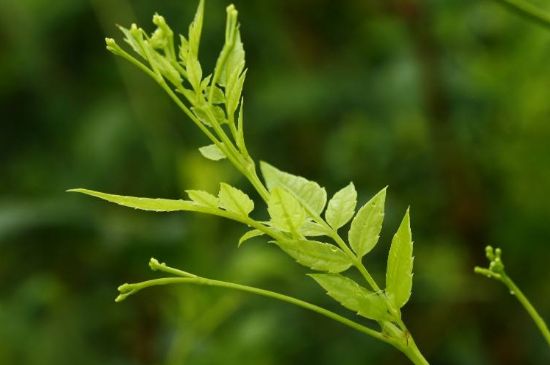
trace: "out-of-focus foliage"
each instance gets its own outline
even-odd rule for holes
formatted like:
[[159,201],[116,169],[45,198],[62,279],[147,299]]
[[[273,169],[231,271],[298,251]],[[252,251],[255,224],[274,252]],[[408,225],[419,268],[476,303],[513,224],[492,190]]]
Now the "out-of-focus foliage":
[[[115,306],[116,286],[122,281],[139,281],[150,275],[144,266],[151,256],[197,273],[280,291],[338,308],[310,279],[292,280],[301,269],[260,237],[236,249],[243,228],[220,219],[184,214],[149,215],[64,194],[66,188],[84,185],[104,191],[177,199],[187,188],[215,191],[220,180],[245,185],[225,163],[205,161],[195,149],[207,143],[149,79],[104,51],[103,36],[117,34],[115,24],[146,23],[157,9],[182,33],[194,14],[195,1],[72,1],[7,0],[0,2],[0,310],[0,364],[167,364],[399,364],[407,361],[391,348],[310,313],[265,299],[205,288],[156,288]],[[550,216],[550,102],[550,33],[487,1],[301,1],[238,1],[249,70],[245,86],[247,133],[250,152],[259,159],[275,162],[281,168],[324,182],[331,194],[353,179],[360,203],[389,184],[388,213],[381,237],[389,237],[410,202],[415,244],[415,290],[405,316],[418,344],[433,364],[544,364],[550,359],[546,345],[525,313],[501,287],[473,275],[472,265],[483,262],[483,246],[496,243],[506,251],[507,269],[546,318],[550,318],[549,268]],[[209,0],[200,58],[211,66],[221,45],[225,1]],[[380,241],[367,262],[382,281],[388,242]]]

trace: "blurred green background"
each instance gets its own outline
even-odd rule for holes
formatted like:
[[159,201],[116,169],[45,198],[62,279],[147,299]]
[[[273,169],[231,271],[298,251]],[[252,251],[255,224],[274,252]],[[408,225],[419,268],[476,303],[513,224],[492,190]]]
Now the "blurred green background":
[[[153,12],[163,13],[176,31],[186,32],[197,2],[186,0],[157,1],[145,0],[1,0],[0,5],[0,299],[0,364],[52,365],[209,364],[273,365],[278,364],[408,364],[396,350],[315,314],[264,298],[203,287],[153,288],[116,305],[114,301],[118,284],[155,277],[145,265],[151,256],[200,275],[250,284],[294,295],[353,317],[333,303],[296,263],[260,238],[238,249],[235,244],[245,228],[219,219],[189,214],[149,214],[66,193],[65,188],[82,187],[130,195],[176,198],[186,189],[198,188],[216,192],[219,181],[228,181],[251,193],[247,185],[227,164],[205,161],[195,149],[207,142],[149,78],[104,50],[105,35],[120,37],[115,25],[137,22],[149,30]],[[413,296],[404,317],[421,349],[433,364],[549,364],[550,352],[528,316],[502,285],[473,274],[473,265],[484,264],[483,247],[489,243],[502,246],[508,270],[548,320],[550,317],[550,32],[529,23],[491,1],[454,0],[316,1],[237,0],[249,70],[245,87],[247,140],[252,154],[290,172],[321,181],[331,193],[353,180],[358,188],[361,204],[385,185],[390,185],[382,241],[365,263],[382,282],[389,240],[407,206],[411,205],[416,258]],[[226,0],[207,0],[201,59],[210,70],[223,39]],[[547,1],[533,1],[550,10]]]

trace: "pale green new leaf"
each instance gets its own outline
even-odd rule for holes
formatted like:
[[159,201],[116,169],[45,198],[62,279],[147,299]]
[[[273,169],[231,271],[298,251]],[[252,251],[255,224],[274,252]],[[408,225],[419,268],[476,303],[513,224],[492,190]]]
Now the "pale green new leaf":
[[191,200],[196,204],[217,209],[219,205],[219,201],[217,197],[205,191],[197,190],[185,190]]
[[261,236],[265,234],[261,231],[257,229],[253,229],[249,231],[248,231],[244,234],[243,234],[239,240],[238,244],[238,248],[239,247],[246,241],[255,237]]
[[198,6],[193,20],[189,27],[189,52],[192,58],[196,58],[198,57],[200,41],[202,29],[204,14],[204,0],[200,0],[199,4]]
[[247,216],[254,208],[254,202],[245,193],[240,190],[225,183],[221,183],[218,197],[219,199],[219,206],[226,210],[243,216]]
[[306,179],[302,177],[290,174],[282,171],[265,162],[260,162],[260,168],[267,186],[270,191],[277,187],[283,187],[289,191],[306,207],[316,214],[321,214],[326,204],[327,196],[325,189],[315,182]]
[[384,207],[386,192],[386,188],[384,188],[366,203],[358,212],[351,224],[348,236],[350,244],[355,253],[361,258],[375,247],[378,241],[384,217]]
[[303,236],[307,237],[320,236],[328,235],[327,229],[321,225],[317,223],[310,220],[306,220],[304,224],[302,226],[300,230],[300,232]]
[[309,274],[318,284],[326,290],[328,295],[345,307],[364,317],[379,321],[388,319],[389,317],[384,297],[368,290],[352,280],[339,274]]
[[[227,49],[228,54],[223,68],[222,68],[220,76],[219,84],[223,86],[227,86],[229,82],[229,78],[233,75],[240,76],[244,69],[245,65],[245,53],[243,45],[238,28],[238,24],[235,24],[235,28],[231,29],[228,29],[228,32],[233,32],[234,43],[232,47]],[[231,45],[226,44],[225,47],[230,47]]]
[[227,121],[225,117],[225,112],[218,106],[207,104],[201,104],[203,105],[193,107],[191,108],[197,118],[203,123],[208,126],[211,126],[211,118],[213,118],[220,124],[226,123]]
[[328,203],[327,209],[325,213],[326,220],[329,225],[336,230],[346,224],[354,215],[357,201],[357,193],[353,184],[351,183],[336,193],[334,195]]
[[316,241],[308,240],[290,240],[288,241],[280,241],[274,242],[285,252],[299,263],[313,270],[322,271],[332,273],[338,273],[346,270],[353,264],[344,252],[334,245]]
[[412,236],[410,226],[410,215],[408,209],[396,233],[393,238],[390,249],[388,259],[386,277],[386,294],[398,309],[406,304],[410,297],[412,288],[413,248]]
[[236,73],[230,76],[227,83],[225,92],[226,98],[226,107],[228,115],[234,115],[240,100],[244,83],[246,76],[246,69],[240,74]]
[[205,96],[207,96],[208,97],[210,93],[210,89],[213,88],[212,96],[212,100],[208,101],[212,104],[221,104],[225,102],[225,98],[224,94],[219,87],[215,86],[210,86],[205,88]]
[[290,193],[280,187],[276,187],[271,191],[268,203],[268,211],[271,218],[271,224],[276,228],[286,232],[290,232],[296,234],[304,223],[306,219],[306,214],[300,202]]
[[199,148],[199,152],[206,158],[214,161],[218,161],[227,158],[225,154],[218,146],[214,144],[209,144],[211,145],[204,146]]
[[144,40],[144,33],[142,29],[138,28],[136,24],[132,24],[130,29],[125,28],[121,26],[117,26],[124,35],[124,41],[131,46],[132,49],[139,55],[145,58],[145,53],[143,49],[142,44]]
[[188,201],[182,200],[158,199],[126,196],[104,193],[86,189],[82,189],[71,189],[67,192],[76,192],[95,197],[120,205],[136,209],[159,212],[181,211],[188,210],[193,210],[193,203]]
[[201,87],[202,73],[202,69],[199,61],[195,58],[190,58],[186,65],[187,77],[191,85],[195,91],[199,92]]

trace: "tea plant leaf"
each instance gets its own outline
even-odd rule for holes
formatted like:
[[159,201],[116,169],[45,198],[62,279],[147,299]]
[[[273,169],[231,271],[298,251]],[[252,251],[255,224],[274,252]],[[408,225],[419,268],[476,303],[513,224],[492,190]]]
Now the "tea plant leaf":
[[261,162],[260,167],[268,189],[270,191],[277,187],[283,187],[295,195],[298,200],[305,206],[317,214],[321,214],[326,204],[327,196],[325,189],[315,182],[306,179],[302,177],[290,174],[282,171],[265,162]]
[[218,208],[219,204],[219,198],[205,191],[197,190],[185,190],[191,200],[196,204],[212,208]]
[[218,161],[226,158],[225,154],[218,146],[214,144],[209,144],[211,145],[204,146],[199,148],[199,152],[206,158],[214,161]]
[[412,288],[413,248],[412,236],[410,226],[410,219],[409,208],[407,211],[397,231],[392,240],[388,258],[386,277],[386,294],[398,309],[406,304],[410,297]]
[[255,237],[261,236],[265,234],[261,231],[257,229],[252,229],[241,236],[240,240],[239,238],[238,247],[239,247],[246,241]]
[[292,233],[296,235],[299,230],[306,220],[306,214],[300,202],[291,194],[282,188],[278,187],[271,191],[268,202],[268,212],[271,218],[271,222],[274,227],[283,231]]
[[224,209],[228,211],[236,213],[243,216],[248,216],[249,213],[253,211],[254,207],[254,202],[245,193],[240,190],[225,183],[221,183],[218,197],[219,199],[219,206]]
[[386,193],[386,188],[384,188],[366,203],[358,212],[351,224],[348,236],[350,244],[355,253],[361,258],[373,249],[378,241],[384,217],[384,205]]
[[309,274],[318,284],[326,290],[328,295],[334,299],[346,308],[351,310],[364,317],[379,321],[388,319],[389,317],[384,297],[368,290],[350,279],[339,274]]
[[126,196],[104,193],[87,189],[82,189],[71,189],[67,192],[76,192],[95,197],[120,205],[141,210],[160,212],[164,212],[188,210],[192,210],[193,203],[188,201],[182,200],[158,199]]
[[322,271],[332,273],[338,273],[346,270],[353,264],[344,252],[334,245],[316,241],[299,239],[301,240],[297,240],[279,241],[275,242],[280,248],[299,263],[313,270]]
[[327,209],[325,213],[326,220],[329,225],[336,230],[346,224],[354,215],[357,201],[357,193],[352,182],[350,184],[338,191],[328,203]]

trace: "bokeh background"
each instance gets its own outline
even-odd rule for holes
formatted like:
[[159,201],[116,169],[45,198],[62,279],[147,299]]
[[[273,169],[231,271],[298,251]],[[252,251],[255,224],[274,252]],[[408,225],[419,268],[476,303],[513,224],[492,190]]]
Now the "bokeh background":
[[[236,243],[245,228],[220,219],[190,214],[153,214],[140,212],[63,192],[75,186],[122,194],[172,198],[182,197],[185,189],[198,188],[216,192],[219,181],[228,181],[252,194],[250,187],[227,164],[204,160],[195,149],[207,142],[149,78],[104,50],[104,36],[120,36],[114,25],[137,22],[152,31],[150,20],[155,10],[164,15],[178,32],[186,32],[197,2],[186,0],[157,1],[145,0],[1,0],[0,13],[0,364],[53,365],[135,365],[408,364],[396,350],[315,314],[264,298],[203,287],[153,288],[117,305],[113,302],[118,284],[155,277],[146,264],[151,256],[200,275],[250,284],[294,295],[352,316],[332,302],[295,262],[260,238],[237,249]],[[362,203],[385,185],[390,185],[382,241],[365,262],[381,282],[390,238],[407,206],[411,206],[416,259],[413,296],[404,317],[422,350],[433,364],[550,364],[550,351],[525,312],[501,284],[472,274],[474,264],[486,265],[482,248],[489,243],[502,246],[508,270],[548,320],[550,315],[550,32],[516,16],[492,1],[348,0],[238,1],[249,70],[245,87],[247,140],[252,154],[285,170],[321,181],[331,194],[353,179]],[[200,57],[210,70],[222,43],[226,1],[208,0]],[[550,10],[548,1],[533,1]]]

